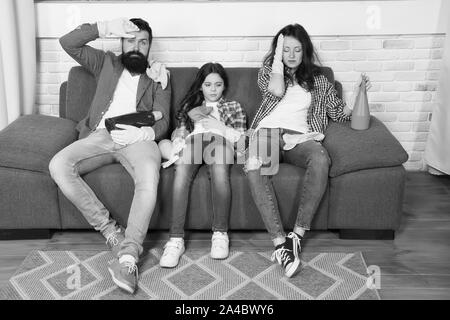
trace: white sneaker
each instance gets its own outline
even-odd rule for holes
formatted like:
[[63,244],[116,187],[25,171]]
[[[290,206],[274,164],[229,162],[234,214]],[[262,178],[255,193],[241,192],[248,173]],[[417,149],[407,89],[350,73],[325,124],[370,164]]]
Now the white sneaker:
[[229,240],[228,236],[226,232],[214,232],[212,237],[211,256],[214,259],[224,259],[228,257],[229,253]]
[[183,238],[170,238],[169,240],[164,247],[165,249],[163,254],[160,260],[160,266],[162,267],[169,268],[173,268],[177,266],[180,258],[181,256],[184,252],[185,251],[184,240]]

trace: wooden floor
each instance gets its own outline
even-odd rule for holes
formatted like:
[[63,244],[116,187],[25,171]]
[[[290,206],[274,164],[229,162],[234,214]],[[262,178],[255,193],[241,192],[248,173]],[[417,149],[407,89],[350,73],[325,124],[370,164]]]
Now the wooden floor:
[[[341,240],[335,232],[309,232],[303,244],[304,251],[315,252],[347,252],[362,251],[367,265],[378,265],[381,270],[381,285],[380,294],[383,299],[450,299],[450,178],[432,176],[427,173],[409,172],[407,178],[405,196],[403,209],[404,213],[400,230],[396,232],[395,240]],[[31,250],[46,248],[58,250],[73,249],[106,249],[103,238],[96,232],[88,231],[66,232],[56,232],[50,240],[26,240],[0,241],[0,287],[5,284]],[[272,248],[266,232],[233,232],[231,236],[232,246],[241,250],[266,247]],[[206,247],[210,245],[210,233],[204,232],[187,233],[187,247]],[[167,236],[166,232],[150,233],[145,242],[145,249],[163,245]]]

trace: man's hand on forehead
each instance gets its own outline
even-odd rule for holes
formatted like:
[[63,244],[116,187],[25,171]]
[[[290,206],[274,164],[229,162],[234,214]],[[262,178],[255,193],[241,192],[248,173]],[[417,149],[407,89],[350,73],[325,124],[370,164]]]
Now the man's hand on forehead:
[[129,19],[125,18],[119,18],[102,23],[98,23],[99,27],[99,31],[100,35],[108,37],[110,36],[124,38],[135,38],[135,35],[130,32],[137,32],[141,30],[133,23]]
[[[132,32],[137,32],[141,30],[134,24],[134,23],[129,20],[125,20],[127,21],[124,21],[124,28],[126,33],[128,34]],[[130,35],[134,38],[136,36],[132,35]]]

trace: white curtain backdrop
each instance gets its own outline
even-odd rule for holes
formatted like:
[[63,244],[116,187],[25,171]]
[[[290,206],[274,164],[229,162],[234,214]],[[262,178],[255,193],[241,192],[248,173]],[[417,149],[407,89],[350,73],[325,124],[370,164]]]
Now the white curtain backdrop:
[[0,130],[16,119],[21,115],[33,113],[35,106],[36,62],[35,18],[34,0],[0,0]]
[[[444,49],[442,70],[438,89],[439,103],[433,112],[429,134],[425,152],[425,160],[428,165],[432,167],[430,173],[432,172],[450,175],[450,5],[445,1],[442,12],[441,12],[447,21],[447,28]],[[432,169],[439,170],[437,172]]]

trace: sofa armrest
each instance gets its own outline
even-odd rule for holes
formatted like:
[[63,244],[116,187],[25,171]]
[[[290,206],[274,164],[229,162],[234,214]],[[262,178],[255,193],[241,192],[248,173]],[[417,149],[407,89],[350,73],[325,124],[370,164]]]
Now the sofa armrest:
[[376,118],[371,116],[369,129],[360,131],[351,129],[350,122],[338,123],[331,120],[325,134],[326,137],[323,143],[329,154],[332,162],[329,173],[329,177],[335,177],[350,172],[366,169],[384,167],[390,167],[400,165],[407,161],[408,155],[404,149],[398,141],[381,121]]
[[77,124],[73,121],[56,117],[40,115],[28,115],[20,117],[0,132],[0,166],[4,167],[8,167],[47,173],[49,162],[55,154],[78,138],[78,132],[75,128]]

